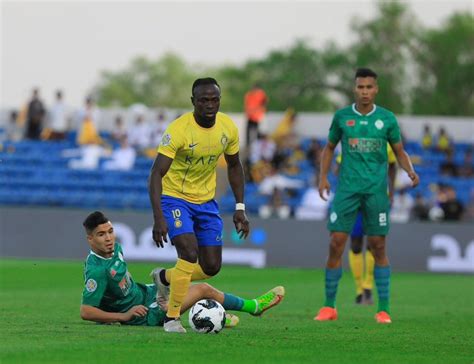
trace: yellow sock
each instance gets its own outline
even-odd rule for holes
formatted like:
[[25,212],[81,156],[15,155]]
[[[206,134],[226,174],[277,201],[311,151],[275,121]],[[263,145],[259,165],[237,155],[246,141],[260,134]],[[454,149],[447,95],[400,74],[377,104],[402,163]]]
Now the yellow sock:
[[371,250],[367,250],[365,254],[365,277],[362,285],[364,289],[368,289],[372,290],[373,288],[374,276],[374,269],[375,261],[373,255],[370,251]]
[[[202,267],[198,264],[196,264],[196,265],[191,278],[191,281],[195,281],[208,279],[212,277],[208,275],[202,270]],[[175,269],[174,267],[172,268],[166,269],[165,274],[166,281],[169,283],[171,279],[171,274]]]
[[165,277],[167,282],[170,283],[171,279],[172,272],[175,270],[175,267],[171,268],[169,268],[165,270]]
[[356,288],[356,294],[358,295],[362,293],[363,291],[362,285],[363,273],[363,257],[362,253],[354,254],[351,249],[349,252],[349,263],[352,274],[355,282]]
[[181,306],[188,292],[191,280],[191,277],[197,263],[192,263],[178,258],[177,262],[175,266],[170,275],[170,294],[168,307],[167,316],[171,318],[176,318],[180,316]]
[[193,272],[191,280],[194,281],[208,279],[212,277],[208,275],[202,270],[202,267],[198,264],[197,263]]

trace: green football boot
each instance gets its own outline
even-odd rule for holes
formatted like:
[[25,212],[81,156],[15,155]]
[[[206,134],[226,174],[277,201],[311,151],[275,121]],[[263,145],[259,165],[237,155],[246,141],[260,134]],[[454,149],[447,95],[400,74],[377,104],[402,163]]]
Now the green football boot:
[[283,299],[285,294],[285,290],[283,286],[277,286],[266,293],[256,298],[255,300],[257,304],[256,311],[251,315],[259,316],[269,309],[279,304]]

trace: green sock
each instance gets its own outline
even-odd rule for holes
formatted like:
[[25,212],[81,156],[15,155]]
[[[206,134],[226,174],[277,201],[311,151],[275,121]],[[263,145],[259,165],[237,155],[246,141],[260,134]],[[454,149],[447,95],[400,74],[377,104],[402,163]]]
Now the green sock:
[[255,313],[257,308],[257,304],[256,300],[252,300],[244,299],[243,302],[244,300],[243,308],[242,306],[241,311],[253,314]]
[[254,314],[257,308],[257,302],[255,299],[251,300],[245,299],[228,293],[224,293],[224,300],[223,305],[224,309],[229,310],[240,311],[249,313]]
[[379,298],[378,308],[377,312],[384,311],[390,314],[389,296],[390,298],[390,274],[391,276],[390,266],[378,266],[376,265],[374,269],[374,276]]
[[338,285],[340,279],[342,275],[342,268],[333,268],[335,269],[325,268],[325,292],[326,296],[324,306],[329,307],[335,308],[335,304]]

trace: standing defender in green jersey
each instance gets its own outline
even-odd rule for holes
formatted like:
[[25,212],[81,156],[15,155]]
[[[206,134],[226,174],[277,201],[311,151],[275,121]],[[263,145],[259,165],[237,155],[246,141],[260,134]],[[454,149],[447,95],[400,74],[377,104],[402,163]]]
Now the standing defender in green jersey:
[[[80,311],[82,319],[103,323],[119,322],[128,325],[162,326],[165,318],[167,302],[162,306],[156,302],[156,295],[159,288],[156,284],[143,284],[135,282],[128,270],[120,244],[116,244],[113,225],[102,212],[97,211],[90,214],[83,223],[91,249],[84,266],[84,286]],[[205,283],[191,286],[181,307],[182,314],[195,303],[202,299],[213,299],[222,304],[225,309],[246,312],[258,316],[270,308],[280,303],[284,296],[284,288],[280,286],[276,287],[265,294],[252,300],[243,299],[234,295],[221,292],[210,285]],[[238,322],[238,316],[226,314],[226,326],[235,326]]]
[[385,238],[389,230],[389,198],[387,192],[387,141],[391,145],[400,166],[405,170],[412,181],[413,188],[418,185],[419,179],[403,146],[398,123],[393,113],[379,106],[374,103],[378,89],[376,72],[366,68],[356,70],[355,81],[355,103],[336,112],[331,125],[327,144],[322,152],[319,190],[320,196],[325,200],[330,191],[330,186],[327,176],[337,143],[342,142],[342,158],[337,189],[329,217],[328,226],[330,233],[330,245],[325,274],[325,289],[326,299],[323,307],[314,319],[320,321],[337,320],[337,313],[335,303],[338,283],[342,275],[341,260],[346,242],[354,224],[359,209],[363,214],[363,228],[368,238],[368,242],[375,259],[374,276],[379,298],[378,310],[375,317],[377,322],[386,324],[391,323],[389,301],[390,267],[385,248]]

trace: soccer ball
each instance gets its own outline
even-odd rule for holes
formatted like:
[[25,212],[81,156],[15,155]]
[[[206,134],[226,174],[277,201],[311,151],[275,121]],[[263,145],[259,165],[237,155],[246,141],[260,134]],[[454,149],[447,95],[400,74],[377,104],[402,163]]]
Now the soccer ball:
[[195,332],[202,333],[219,333],[224,327],[226,319],[225,310],[221,304],[211,299],[204,299],[197,302],[191,309],[189,313],[189,325]]

